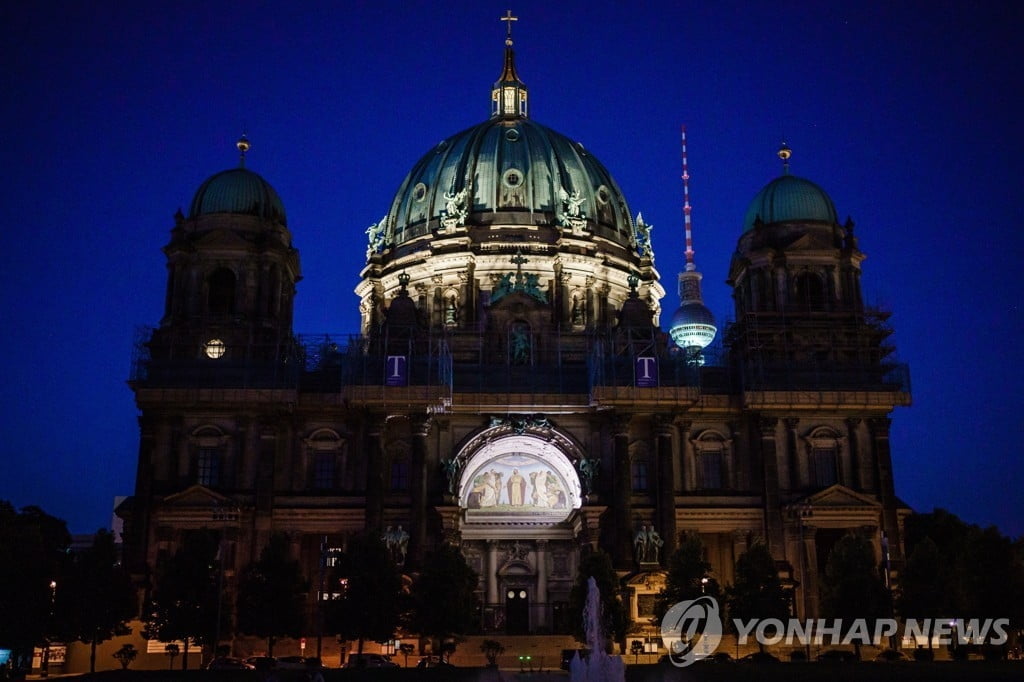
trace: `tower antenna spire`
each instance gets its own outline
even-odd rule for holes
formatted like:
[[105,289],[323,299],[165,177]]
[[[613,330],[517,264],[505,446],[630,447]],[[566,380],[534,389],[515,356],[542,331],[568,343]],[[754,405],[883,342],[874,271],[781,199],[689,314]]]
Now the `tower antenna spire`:
[[692,243],[691,208],[689,201],[689,192],[688,183],[689,179],[687,154],[686,131],[685,124],[682,124],[681,130],[682,168],[683,192],[683,212],[685,232],[685,253],[686,263],[685,267],[686,271],[694,271],[696,268],[694,260],[694,251]]
[[246,154],[251,147],[251,145],[244,131],[243,133],[236,143],[236,147],[239,151],[240,155],[240,168],[245,168],[245,162]]

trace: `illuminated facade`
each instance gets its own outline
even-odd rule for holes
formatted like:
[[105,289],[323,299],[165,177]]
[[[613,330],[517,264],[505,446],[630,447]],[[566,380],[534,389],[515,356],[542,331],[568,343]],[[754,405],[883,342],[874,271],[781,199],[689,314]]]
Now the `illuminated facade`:
[[228,548],[228,584],[275,532],[285,532],[315,585],[322,543],[339,548],[364,528],[381,531],[410,575],[431,545],[456,542],[480,577],[481,632],[567,632],[566,606],[581,554],[600,547],[612,556],[635,619],[647,618],[665,561],[683,531],[700,533],[718,581],[729,584],[737,556],[754,541],[765,541],[794,590],[797,613],[816,613],[817,571],[829,546],[850,529],[868,535],[882,553],[883,535],[898,566],[903,508],[894,494],[888,440],[889,414],[910,401],[905,369],[891,360],[885,314],[866,308],[860,296],[860,253],[851,223],[840,225],[825,191],[786,173],[755,196],[729,272],[737,309],[720,351],[695,364],[658,327],[663,294],[646,226],[603,165],[578,143],[527,118],[527,88],[516,74],[510,38],[503,73],[493,87],[493,117],[430,148],[402,182],[385,216],[367,230],[367,262],[358,288],[362,333],[347,339],[294,334],[291,305],[302,273],[282,202],[267,181],[243,167],[216,174],[199,187],[188,215],[178,215],[167,246],[168,284],[164,318],[139,338],[131,383],[142,417],[136,494],[122,506],[129,555],[140,573],[192,528],[222,528]]

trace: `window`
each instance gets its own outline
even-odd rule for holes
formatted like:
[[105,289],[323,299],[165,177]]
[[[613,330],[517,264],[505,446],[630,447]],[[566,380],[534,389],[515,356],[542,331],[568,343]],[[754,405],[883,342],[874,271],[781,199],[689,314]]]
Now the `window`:
[[208,311],[212,314],[229,314],[234,312],[235,302],[235,276],[229,269],[221,268],[212,273],[208,279]]
[[697,459],[698,483],[698,487],[704,489],[723,489],[723,454],[721,450],[704,450],[698,454]]
[[807,272],[799,274],[795,279],[794,284],[795,302],[805,309],[814,310],[818,310],[824,307],[826,297],[823,283],[818,275]]
[[313,488],[321,490],[331,489],[335,487],[335,468],[336,454],[332,451],[321,451],[315,453],[313,464]]
[[813,486],[824,487],[830,486],[838,482],[838,478],[836,460],[836,449],[833,447],[812,447],[811,454],[811,481]]
[[632,488],[634,492],[647,492],[649,484],[649,467],[646,457],[640,457],[633,460],[631,465],[632,479]]
[[220,484],[221,470],[221,460],[219,448],[200,448],[198,452],[197,464],[198,474],[198,484],[209,487],[215,487]]
[[409,488],[409,462],[406,457],[402,456],[392,460],[391,469],[391,491],[407,491]]

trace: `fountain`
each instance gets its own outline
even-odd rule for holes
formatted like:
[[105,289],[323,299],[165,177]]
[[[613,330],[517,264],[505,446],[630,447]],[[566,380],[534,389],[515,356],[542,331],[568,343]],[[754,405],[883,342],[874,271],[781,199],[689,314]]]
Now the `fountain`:
[[618,656],[611,656],[606,653],[606,640],[601,618],[600,590],[592,576],[588,580],[588,591],[583,613],[585,638],[590,651],[589,656],[581,658],[578,651],[570,663],[570,682],[625,682],[625,672],[623,660]]

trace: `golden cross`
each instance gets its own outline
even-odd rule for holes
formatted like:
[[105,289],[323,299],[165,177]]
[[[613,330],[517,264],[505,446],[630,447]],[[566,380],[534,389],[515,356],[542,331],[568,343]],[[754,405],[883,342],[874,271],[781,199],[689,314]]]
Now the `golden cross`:
[[507,39],[511,41],[512,35],[512,21],[518,21],[518,17],[513,16],[511,11],[512,10],[508,9],[506,15],[500,18],[500,20],[507,23]]

